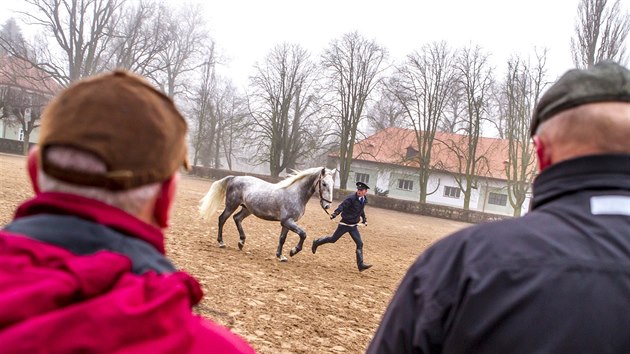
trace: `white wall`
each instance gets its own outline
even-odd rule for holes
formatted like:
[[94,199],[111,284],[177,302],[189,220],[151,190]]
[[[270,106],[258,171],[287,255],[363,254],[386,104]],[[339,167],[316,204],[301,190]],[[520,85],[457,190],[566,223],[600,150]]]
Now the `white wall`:
[[[461,208],[464,206],[464,192],[461,190],[458,198],[445,196],[445,187],[460,188],[453,176],[445,173],[432,173],[429,181],[428,192],[435,190],[437,186],[438,188],[436,192],[427,196],[427,202],[435,204],[451,206]],[[475,210],[475,207],[479,198],[479,189],[473,189],[471,193],[470,204],[469,203],[470,209]]]
[[[21,129],[21,125],[18,123],[11,123],[7,122],[3,119],[0,119],[0,138],[15,140],[19,140],[19,133]],[[36,128],[31,132],[29,139],[30,143],[37,143],[38,140],[39,130],[40,129]]]
[[[419,201],[419,178],[414,168],[392,168],[368,162],[354,161],[350,172],[347,188],[354,188],[355,172],[370,174],[370,194],[374,194],[374,187],[378,186],[381,190],[389,190],[389,197],[398,199],[415,201]],[[503,215],[513,215],[513,210],[508,200],[505,206],[488,204],[487,200],[490,192],[498,193],[507,195],[506,181],[480,178],[476,188],[472,189],[470,198],[469,209]],[[460,190],[458,198],[445,196],[445,187],[460,188],[453,176],[447,173],[433,172],[429,179],[427,192],[432,194],[427,195],[427,203],[462,208],[464,204],[464,192]],[[401,178],[413,181],[413,190],[409,191],[398,189],[398,182]],[[521,209],[521,215],[526,214],[529,208],[531,194],[526,199]],[[339,180],[337,179],[335,188],[339,188]]]

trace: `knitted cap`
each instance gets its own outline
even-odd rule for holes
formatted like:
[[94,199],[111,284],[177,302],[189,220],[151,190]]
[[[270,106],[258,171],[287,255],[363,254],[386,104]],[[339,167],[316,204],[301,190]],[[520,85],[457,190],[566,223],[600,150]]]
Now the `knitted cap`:
[[555,83],[548,89],[538,102],[533,115],[530,130],[531,137],[535,134],[539,125],[562,111],[570,109],[588,103],[619,101],[624,102],[630,102],[630,70],[614,62],[601,62],[588,69],[574,69],[567,72]]

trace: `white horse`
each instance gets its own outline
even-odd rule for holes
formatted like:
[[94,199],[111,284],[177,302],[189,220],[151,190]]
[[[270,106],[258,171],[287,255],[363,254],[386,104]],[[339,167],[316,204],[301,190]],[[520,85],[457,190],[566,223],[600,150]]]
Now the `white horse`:
[[228,176],[213,183],[207,194],[202,198],[199,210],[202,217],[209,219],[217,210],[225,197],[225,208],[219,217],[218,224],[218,235],[217,240],[220,247],[225,247],[222,236],[223,226],[229,216],[233,214],[240,205],[242,209],[232,217],[236,224],[240,237],[238,244],[239,250],[243,248],[246,238],[242,225],[242,220],[252,214],[264,220],[279,221],[282,226],[276,256],[280,261],[288,260],[281,252],[289,230],[299,235],[299,240],[296,246],[290,250],[290,257],[301,251],[307,233],[295,223],[304,215],[306,204],[313,194],[318,190],[321,207],[327,212],[332,203],[332,199],[336,169],[330,170],[323,167],[317,167],[298,172],[275,184],[270,183],[252,176]]

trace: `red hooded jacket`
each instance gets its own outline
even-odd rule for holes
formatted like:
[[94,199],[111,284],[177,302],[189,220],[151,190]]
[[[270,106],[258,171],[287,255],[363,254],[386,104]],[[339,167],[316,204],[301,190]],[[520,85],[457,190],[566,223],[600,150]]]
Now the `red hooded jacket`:
[[[197,281],[184,272],[162,272],[149,269],[138,275],[133,257],[101,247],[77,254],[52,243],[40,241],[41,237],[9,231],[27,225],[26,229],[41,221],[41,217],[52,217],[54,227],[44,228],[49,235],[59,235],[60,244],[73,242],[63,238],[67,235],[71,239],[86,222],[101,238],[118,237],[117,241],[132,238],[155,251],[158,259],[163,251],[163,236],[160,230],[144,223],[123,211],[93,200],[71,195],[56,193],[43,193],[19,207],[15,220],[0,233],[0,352],[6,353],[255,353],[249,345],[227,329],[193,314],[190,307],[198,303],[203,295]],[[99,234],[99,228],[107,229],[105,233]]]

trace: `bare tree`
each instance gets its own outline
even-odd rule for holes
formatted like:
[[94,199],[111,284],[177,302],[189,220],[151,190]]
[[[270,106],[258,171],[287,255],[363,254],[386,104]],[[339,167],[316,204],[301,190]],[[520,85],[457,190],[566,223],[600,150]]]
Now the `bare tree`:
[[7,43],[6,47],[14,48],[14,50],[22,55],[27,56],[26,41],[23,36],[21,29],[14,18],[9,18],[2,27],[0,34],[0,55],[10,55],[9,51],[5,49],[5,47],[1,45],[4,41]]
[[583,68],[589,67],[601,61],[612,60],[625,64],[628,60],[625,42],[630,32],[630,13],[622,11],[619,0],[615,0],[609,5],[609,0],[581,0],[578,6],[575,30],[575,35],[571,40],[571,50],[574,64],[578,67]]
[[268,163],[272,177],[278,177],[281,172],[286,169],[295,169],[299,158],[307,154],[310,147],[307,143],[310,132],[316,125],[312,118],[314,114],[313,104],[316,99],[313,85],[316,78],[316,65],[310,60],[308,52],[299,45],[284,43],[273,48],[266,58],[264,63],[256,65],[257,72],[251,79],[250,107],[252,122],[252,131],[256,137],[256,158],[258,162]]
[[33,10],[20,12],[28,24],[42,27],[47,38],[28,48],[29,55],[21,54],[18,48],[7,38],[0,37],[0,46],[11,55],[30,62],[34,66],[47,73],[63,86],[83,77],[90,76],[105,70],[122,67],[147,77],[168,95],[173,98],[189,91],[188,83],[196,68],[203,63],[202,50],[211,42],[199,5],[188,4],[174,8],[160,1],[146,0],[130,3],[123,0],[25,0]]
[[[23,135],[23,153],[27,154],[31,134],[40,124],[41,111],[50,98],[59,90],[59,86],[43,72],[32,66],[30,62],[11,55],[6,51],[1,51],[0,56],[0,118],[8,125],[19,126]],[[23,37],[20,29],[15,20],[9,19],[2,28],[0,35],[5,40],[21,55],[28,57],[27,42]]]
[[9,94],[6,101],[9,105],[9,110],[12,114],[19,124],[23,133],[22,142],[23,140],[23,147],[22,151],[23,155],[27,155],[30,144],[30,136],[33,131],[40,126],[41,116],[43,109],[49,100],[50,98],[40,94],[36,94],[20,89],[10,89]]
[[461,91],[465,106],[465,113],[462,124],[462,128],[457,131],[462,138],[456,139],[450,139],[444,143],[456,157],[456,169],[458,173],[454,174],[455,181],[464,193],[464,209],[469,210],[471,194],[473,189],[477,188],[478,177],[488,166],[486,151],[478,151],[479,140],[482,135],[482,126],[484,121],[488,120],[488,110],[493,82],[492,69],[488,61],[488,54],[484,53],[479,46],[471,46],[460,50],[456,60],[457,80],[457,89]]
[[330,106],[333,111],[332,115],[336,125],[339,142],[340,186],[344,190],[347,186],[353,155],[353,148],[356,140],[358,126],[363,116],[363,111],[368,98],[379,82],[379,76],[383,67],[383,63],[387,56],[387,51],[375,42],[365,39],[357,31],[343,35],[340,39],[333,40],[322,56],[322,65],[326,69],[328,82],[335,92],[333,102]]
[[404,108],[396,98],[392,92],[388,90],[383,86],[383,89],[379,90],[379,97],[373,105],[369,106],[366,115],[368,125],[372,131],[376,132],[387,128],[394,127],[405,128],[409,126],[409,125],[405,118]]
[[245,128],[244,120],[247,115],[243,99],[239,97],[233,84],[217,75],[215,69],[217,58],[213,45],[207,49],[205,56],[206,60],[200,68],[200,82],[194,91],[190,100],[192,104],[190,117],[193,123],[191,127],[190,138],[193,149],[193,165],[201,165],[216,168],[221,168],[224,161],[231,170],[234,156],[238,152],[239,140]]
[[28,152],[30,136],[33,131],[40,126],[41,112],[56,90],[56,83],[50,81],[45,78],[45,74],[41,73],[35,68],[28,63],[13,57],[4,56],[0,58],[0,119],[4,120],[10,125],[14,124],[19,126],[23,134],[23,155]]
[[239,97],[233,84],[229,81],[222,78],[216,74],[217,57],[213,43],[205,51],[205,61],[197,70],[200,77],[199,83],[194,89],[189,100],[190,104],[190,112],[189,117],[191,124],[190,139],[193,151],[193,165],[201,165],[216,168],[221,168],[224,161],[231,170],[233,157],[238,150],[239,139],[245,129],[244,119],[247,115],[243,99]]
[[156,65],[159,70],[147,73],[148,77],[153,81],[170,97],[174,98],[187,92],[190,88],[186,79],[190,75],[194,73],[197,68],[205,62],[203,49],[208,47],[211,41],[203,18],[200,4],[195,5],[187,3],[184,7],[175,8],[168,8],[169,14],[164,20],[167,26],[164,30],[170,33],[168,37],[168,42],[164,49],[157,54],[157,61]]
[[440,122],[444,117],[447,103],[452,97],[456,79],[453,53],[445,42],[433,42],[422,47],[421,51],[408,55],[405,65],[399,68],[391,87],[392,91],[404,108],[405,116],[415,132],[417,152],[414,156],[407,156],[408,159],[415,160],[418,164],[418,169],[420,194],[419,201],[424,203],[428,194],[432,194],[427,190],[431,169],[431,158],[435,134]]
[[461,102],[463,102],[462,91],[457,89],[451,90],[451,98],[446,102],[445,113],[439,123],[438,130],[439,131],[447,133],[454,133],[460,129],[464,120],[463,116],[465,116],[465,105]]
[[201,79],[199,85],[193,92],[191,117],[194,122],[194,126],[191,130],[191,142],[193,149],[193,166],[199,165],[201,158],[201,154],[205,153],[206,156],[211,153],[212,145],[210,142],[217,138],[213,135],[216,131],[217,122],[213,113],[213,98],[216,93],[216,84],[215,67],[214,46],[209,49],[206,55],[207,59],[201,67]]
[[226,81],[223,90],[223,94],[217,106],[223,118],[221,125],[221,136],[217,143],[217,150],[221,149],[222,155],[229,170],[233,169],[233,162],[237,155],[245,151],[242,147],[246,145],[246,139],[248,127],[248,123],[247,118],[249,115],[247,108],[246,99],[238,94],[236,89],[230,81]]
[[141,0],[123,9],[119,23],[115,29],[109,50],[115,67],[129,70],[144,76],[155,75],[157,71],[164,70],[164,66],[160,64],[159,55],[164,53],[173,40],[169,22],[170,18],[166,14],[173,12],[165,4],[150,0]]
[[237,146],[244,145],[245,140],[240,139],[241,134],[246,128],[245,118],[247,115],[243,101],[236,93],[236,89],[230,81],[218,79],[211,106],[212,110],[210,115],[211,119],[211,123],[209,133],[206,138],[206,142],[208,147],[207,156],[210,162],[209,167],[222,168],[222,161],[225,161],[230,170],[232,165],[232,160],[235,154],[243,151]]
[[530,142],[529,128],[532,114],[536,103],[545,86],[546,78],[545,68],[546,62],[546,51],[541,54],[537,54],[536,61],[533,66],[517,57],[510,59],[507,64],[508,68],[501,92],[503,98],[505,115],[504,120],[506,124],[505,135],[508,142],[508,160],[504,162],[507,181],[507,190],[510,203],[514,210],[514,216],[520,216],[522,206],[530,190],[531,184],[536,174],[536,161],[535,152]]
[[31,10],[19,12],[26,20],[28,24],[40,26],[48,37],[36,46],[30,48],[31,55],[26,55],[5,38],[0,37],[0,45],[11,55],[28,62],[32,65],[56,80],[63,87],[76,80],[100,72],[108,66],[110,59],[107,49],[111,41],[114,30],[117,26],[117,21],[124,0],[93,0],[89,1],[69,0],[23,0],[30,5]]

